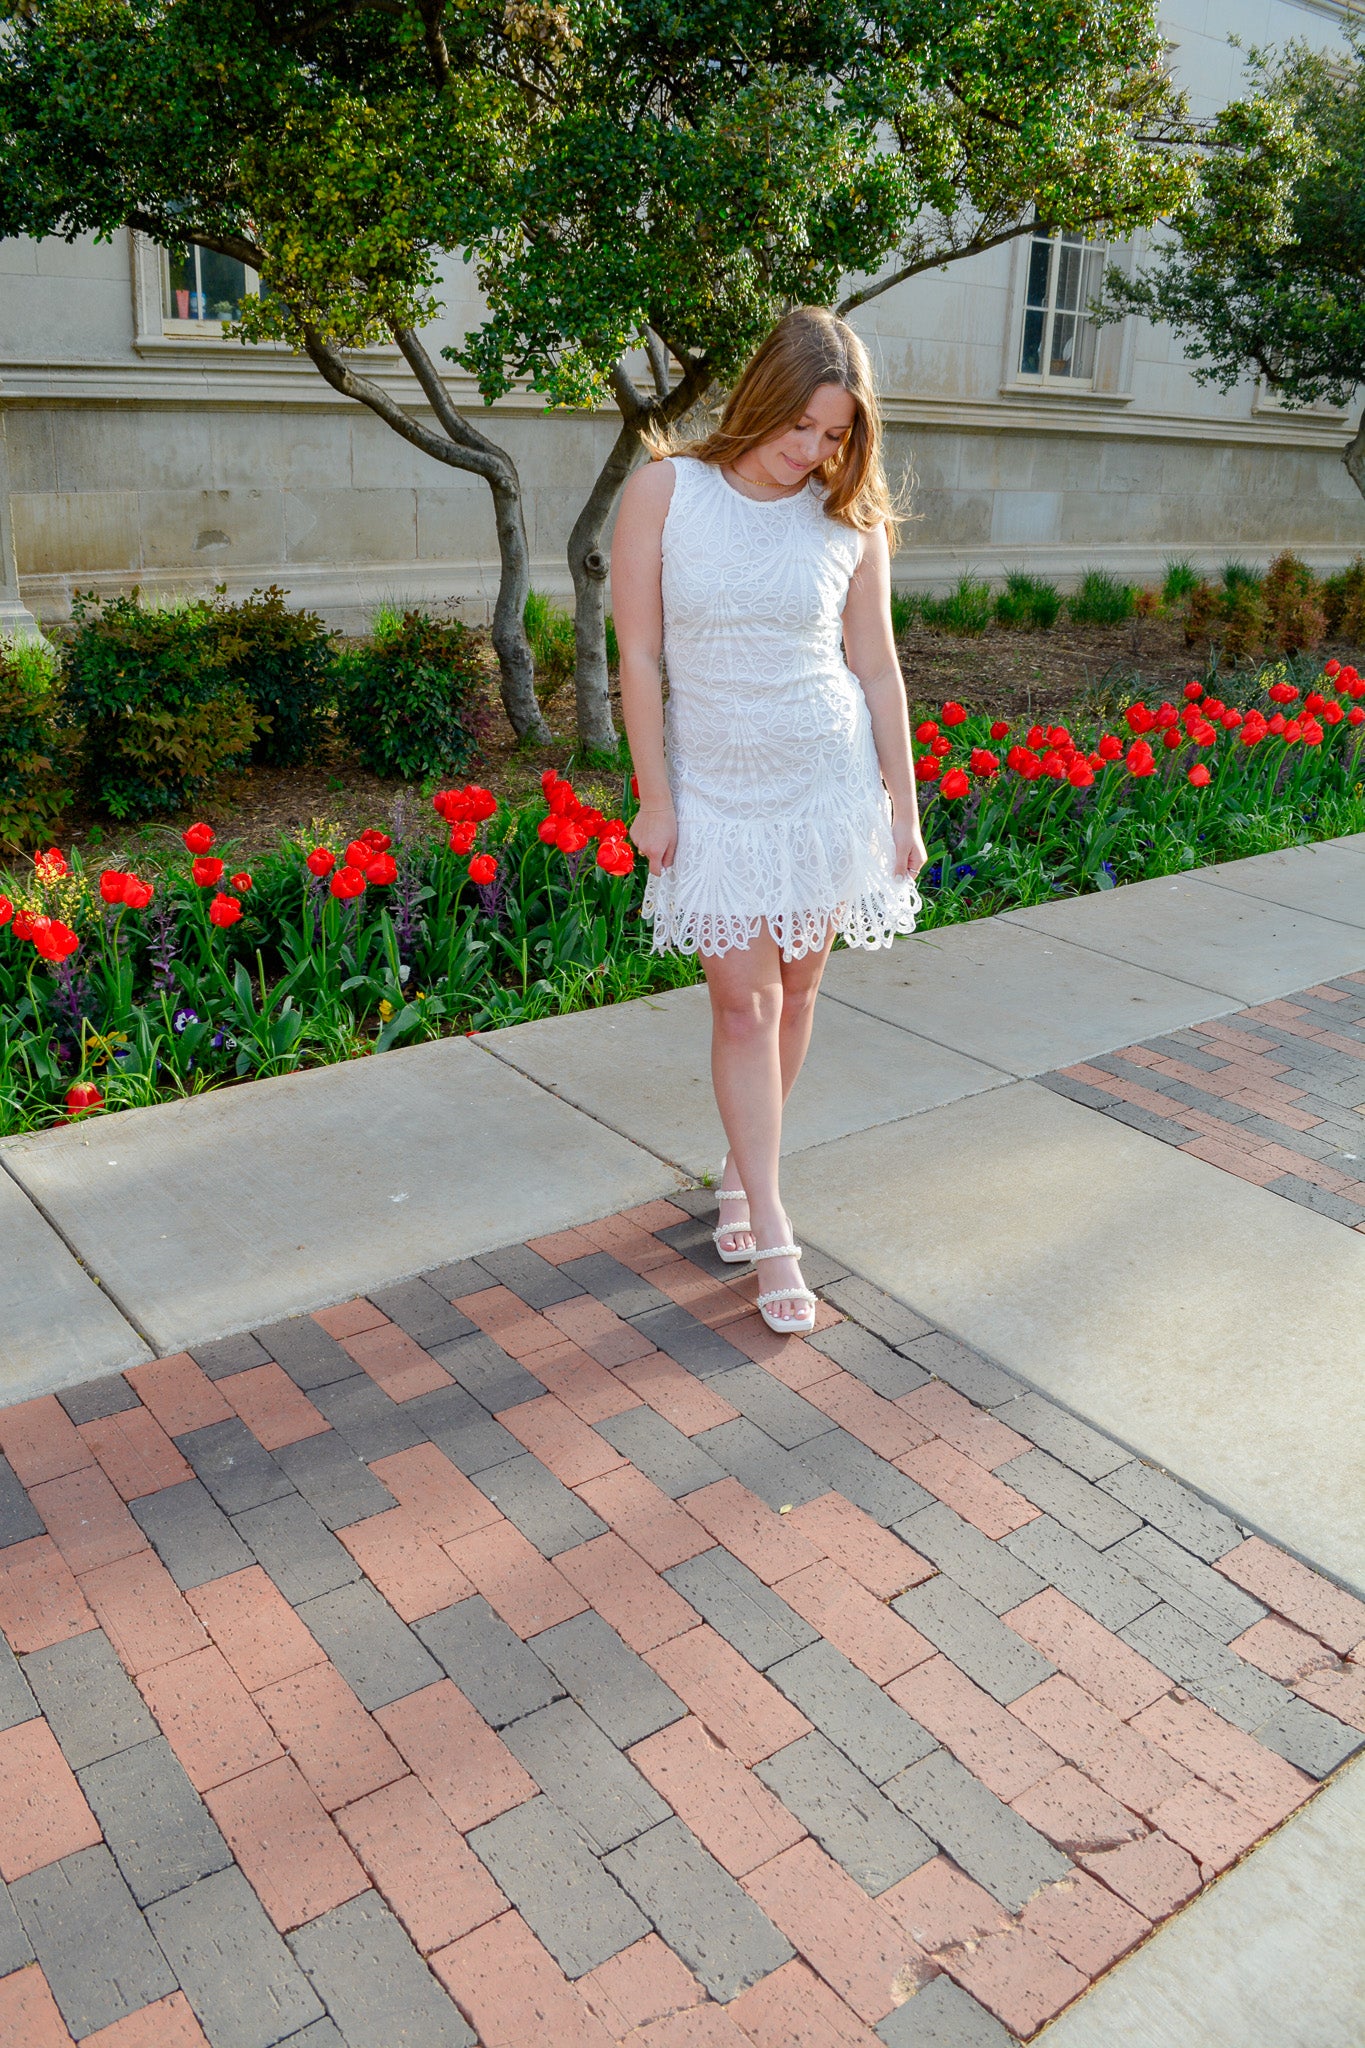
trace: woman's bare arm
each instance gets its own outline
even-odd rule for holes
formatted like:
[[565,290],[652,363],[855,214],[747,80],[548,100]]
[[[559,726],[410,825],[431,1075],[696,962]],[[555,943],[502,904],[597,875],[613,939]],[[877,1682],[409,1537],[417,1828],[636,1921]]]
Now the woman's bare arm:
[[675,481],[672,462],[651,462],[632,474],[625,487],[613,539],[611,569],[612,610],[619,648],[622,708],[639,790],[639,809],[630,829],[631,837],[655,875],[672,863],[677,839],[676,818],[665,767],[661,666],[663,631],[661,576],[663,528]]
[[879,526],[865,534],[861,561],[852,577],[842,619],[846,659],[863,690],[868,705],[879,764],[892,804],[897,869],[914,876],[927,858],[920,830],[905,689],[896,652],[890,612],[890,557],[886,529]]

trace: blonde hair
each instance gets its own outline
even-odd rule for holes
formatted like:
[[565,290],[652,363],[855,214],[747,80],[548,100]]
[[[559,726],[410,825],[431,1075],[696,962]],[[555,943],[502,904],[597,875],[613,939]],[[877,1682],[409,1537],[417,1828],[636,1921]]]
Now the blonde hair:
[[897,540],[898,518],[885,477],[882,458],[882,434],[869,356],[861,339],[849,325],[825,307],[797,307],[776,324],[748,362],[727,401],[719,424],[701,439],[654,445],[653,455],[686,454],[713,465],[730,465],[752,449],[787,430],[801,418],[817,387],[834,384],[848,392],[855,405],[854,420],[840,448],[814,471],[823,486],[826,515],[861,531],[885,525],[893,551]]

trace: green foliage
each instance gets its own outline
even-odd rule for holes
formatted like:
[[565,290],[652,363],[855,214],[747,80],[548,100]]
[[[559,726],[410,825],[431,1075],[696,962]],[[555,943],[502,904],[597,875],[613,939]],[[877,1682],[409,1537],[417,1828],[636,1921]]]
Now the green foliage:
[[1261,572],[1237,560],[1230,560],[1224,563],[1221,573],[1221,581],[1224,592],[1229,596],[1239,589],[1260,590],[1263,580]]
[[1322,599],[1326,629],[1330,634],[1358,647],[1365,647],[1365,555],[1358,555],[1347,568],[1325,579],[1322,585]]
[[1164,605],[1174,607],[1187,600],[1203,579],[1186,558],[1171,558],[1165,565],[1161,587],[1161,598]]
[[1139,594],[1135,586],[1125,584],[1105,570],[1086,571],[1077,589],[1067,600],[1067,610],[1072,622],[1079,624],[1114,625],[1132,617],[1136,609]]
[[386,612],[377,615],[373,644],[342,653],[336,664],[339,725],[366,767],[376,774],[412,780],[458,773],[474,755],[490,716],[490,674],[479,637],[461,622],[439,623],[420,610],[408,610],[396,619]]
[[[1235,151],[1225,162],[1212,162],[1193,199],[1170,216],[1178,237],[1159,246],[1155,260],[1128,279],[1112,268],[1106,279],[1107,311],[1112,318],[1133,310],[1170,323],[1183,340],[1196,378],[1229,389],[1250,370],[1269,379],[1285,406],[1345,405],[1365,379],[1365,24],[1357,12],[1340,23],[1346,52],[1315,50],[1302,42],[1250,55],[1255,116],[1264,126],[1264,149]],[[1365,421],[1343,457],[1358,488],[1365,492],[1365,428]],[[1278,195],[1263,174],[1278,166],[1288,181]]]
[[573,676],[575,663],[575,627],[573,617],[558,606],[545,594],[532,589],[528,593],[524,614],[524,623],[535,660],[537,693],[543,703],[549,702]]
[[1291,654],[1318,647],[1326,635],[1326,621],[1321,599],[1321,586],[1309,567],[1291,552],[1285,550],[1270,565],[1262,582],[1262,591],[1273,648],[1280,653]]
[[274,766],[294,766],[316,753],[332,698],[332,651],[330,638],[318,614],[289,609],[283,590],[273,585],[234,605],[223,607],[219,615],[234,647],[230,668],[253,705],[260,723],[253,757]]
[[170,814],[212,787],[225,771],[245,764],[258,731],[267,724],[254,713],[239,675],[244,648],[213,601],[195,600],[162,607],[143,605],[137,592],[101,602],[94,594],[78,595],[73,606],[74,636],[63,657],[67,709],[82,730],[81,788],[90,805],[119,820]]
[[74,735],[64,709],[57,666],[51,651],[40,643],[0,643],[0,849],[15,850],[37,847],[50,838],[72,799],[75,764]]
[[920,614],[920,600],[917,594],[893,588],[890,598],[890,611],[894,637],[899,638],[908,631]]
[[1052,628],[1060,615],[1062,602],[1060,594],[1052,582],[1017,571],[1007,574],[1005,590],[996,597],[994,610],[997,622],[1008,627],[1046,630]]
[[1226,588],[1221,607],[1222,627],[1221,645],[1224,658],[1234,664],[1249,662],[1255,659],[1265,646],[1270,624],[1269,610],[1258,582],[1239,581]]
[[951,633],[971,635],[982,633],[991,622],[993,611],[992,593],[989,583],[963,575],[953,590],[944,598],[923,597],[920,601],[920,611],[925,624]]

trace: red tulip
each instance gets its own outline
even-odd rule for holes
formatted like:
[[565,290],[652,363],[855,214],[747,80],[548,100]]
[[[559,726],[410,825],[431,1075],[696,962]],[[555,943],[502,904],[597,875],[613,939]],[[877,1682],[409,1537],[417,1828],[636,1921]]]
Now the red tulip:
[[949,800],[956,800],[967,795],[970,787],[967,775],[960,768],[954,768],[944,775],[940,784],[940,790],[943,797]]
[[[1353,705],[1347,714],[1347,722],[1354,727],[1365,721],[1365,709],[1358,705]],[[0,918],[0,923],[3,923],[3,918]]]
[[16,939],[26,942],[31,941],[34,935],[35,917],[21,908],[13,912],[13,935]]
[[999,763],[997,757],[987,749],[975,748],[970,751],[969,762],[972,773],[982,780],[989,780],[998,773]]
[[1341,722],[1344,715],[1342,704],[1332,701],[1324,705],[1320,715],[1322,720],[1329,725],[1334,725]]
[[241,918],[242,908],[236,897],[220,893],[215,895],[209,907],[209,920],[216,927],[229,927]]
[[1066,776],[1067,765],[1061,753],[1054,749],[1050,749],[1043,756],[1041,762],[1041,772],[1052,779],[1062,779]]
[[1324,664],[1324,672],[1327,676],[1335,679],[1341,673],[1342,665],[1334,658]]
[[114,905],[123,903],[126,899],[126,889],[130,877],[126,871],[111,869],[106,869],[99,876],[99,892],[104,902]]
[[449,842],[451,850],[458,854],[468,854],[473,847],[477,831],[477,824],[472,820],[461,820],[450,825]]
[[195,823],[182,834],[184,846],[194,855],[206,854],[214,841],[215,835],[212,829],[205,823]]
[[305,857],[305,864],[315,877],[321,878],[327,875],[335,864],[335,856],[328,848],[318,845]]
[[73,1117],[104,1107],[104,1098],[98,1087],[92,1082],[79,1082],[71,1086],[66,1093],[65,1100],[67,1108]]
[[1291,720],[1285,725],[1282,737],[1286,745],[1292,745],[1298,743],[1302,735],[1301,722],[1296,718]]
[[1036,724],[1030,729],[1025,742],[1030,749],[1036,751],[1042,749],[1047,743],[1047,734],[1044,728]]
[[1269,733],[1278,737],[1284,733],[1287,722],[1282,712],[1277,712],[1268,722],[1267,729]]
[[1128,707],[1124,715],[1131,732],[1135,735],[1140,735],[1150,731],[1154,723],[1153,715],[1144,702],[1138,701]]
[[941,717],[944,724],[951,727],[959,725],[967,720],[968,714],[963,704],[950,700],[941,707]]
[[229,877],[231,887],[240,894],[250,891],[253,886],[252,876],[247,871],[241,871]]
[[392,854],[386,851],[380,851],[373,858],[367,871],[367,882],[373,886],[388,886],[397,881],[398,870],[396,862]]
[[471,880],[478,885],[486,886],[494,881],[497,873],[497,860],[491,855],[486,853],[475,856],[469,863],[469,875]]
[[1117,760],[1123,753],[1123,743],[1117,735],[1111,734],[1105,734],[1098,741],[1096,751],[1107,761]]
[[917,779],[923,781],[935,781],[941,773],[941,764],[937,756],[931,753],[917,758],[914,763],[914,771]]
[[34,856],[35,870],[40,881],[49,882],[63,878],[71,872],[67,862],[59,847],[54,846]]
[[34,928],[31,940],[41,958],[52,964],[62,962],[78,949],[80,942],[75,931],[59,919],[37,918],[32,921]]
[[192,877],[197,887],[208,888],[217,884],[224,870],[224,861],[215,857],[211,858],[199,857],[192,862]]
[[638,802],[639,800],[639,790],[638,775],[632,774],[630,781],[630,787],[632,798]]
[[634,865],[634,851],[623,837],[609,837],[603,839],[598,848],[596,859],[598,866],[611,875],[622,876],[631,873]]
[[366,872],[374,855],[374,850],[365,838],[357,838],[348,844],[345,851],[345,863],[358,868]]
[[1234,707],[1227,707],[1220,713],[1219,722],[1225,730],[1235,730],[1242,722],[1242,713]]
[[139,910],[146,907],[151,901],[155,893],[153,884],[133,874],[129,874],[124,894],[124,901],[127,907]]
[[926,745],[939,735],[939,725],[933,720],[924,720],[916,727],[915,736],[917,742]]
[[[557,844],[561,820],[555,813],[549,813],[539,824],[537,828],[538,837],[542,843],[553,846]],[[458,850],[468,851],[467,847]],[[454,843],[454,838],[452,833],[452,846]],[[472,846],[472,832],[470,843]]]
[[1278,704],[1288,704],[1296,700],[1299,694],[1297,689],[1287,682],[1282,681],[1270,685],[1267,693],[1270,700]]
[[1155,772],[1156,763],[1151,748],[1145,741],[1137,740],[1129,748],[1126,757],[1129,772],[1135,777],[1145,777]]
[[1183,742],[1183,737],[1178,727],[1169,727],[1163,732],[1162,739],[1163,746],[1168,750],[1173,750],[1179,747]]
[[9,922],[14,913],[14,907],[10,899],[0,894],[0,928]]
[[1208,785],[1211,779],[1211,774],[1207,764],[1198,761],[1188,770],[1187,780],[1193,787],[1203,787]]
[[572,819],[563,819],[559,824],[557,843],[559,849],[567,858],[580,854],[587,844],[588,835],[577,821]]
[[331,878],[330,888],[332,895],[340,900],[350,900],[360,897],[366,886],[366,875],[362,869],[348,863],[338,868]]
[[378,829],[372,827],[365,830],[360,835],[361,839],[377,853],[384,853],[391,847],[392,841],[390,837]]
[[578,805],[578,798],[570,783],[565,780],[560,779],[552,784],[546,795],[546,800],[551,812],[559,816],[571,815]]
[[1089,787],[1095,780],[1094,772],[1087,761],[1079,759],[1072,763],[1067,772],[1067,778],[1070,784],[1077,788]]
[[1009,723],[1000,719],[991,723],[989,730],[989,736],[992,741],[998,742],[1008,737],[1010,730]]
[[940,734],[931,744],[931,749],[934,755],[941,758],[951,753],[952,741],[945,735]]
[[1186,700],[1194,701],[1203,695],[1203,684],[1193,679],[1185,685],[1183,694]]
[[1307,712],[1320,715],[1328,701],[1316,690],[1309,693],[1304,700],[1303,709]]

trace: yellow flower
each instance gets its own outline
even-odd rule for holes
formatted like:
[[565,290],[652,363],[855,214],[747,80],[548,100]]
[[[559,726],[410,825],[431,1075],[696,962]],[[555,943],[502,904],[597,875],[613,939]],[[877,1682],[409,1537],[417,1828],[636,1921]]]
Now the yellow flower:
[[378,1007],[381,1019],[385,1022],[389,1021],[394,1014],[393,1004],[387,999],[382,999]]

